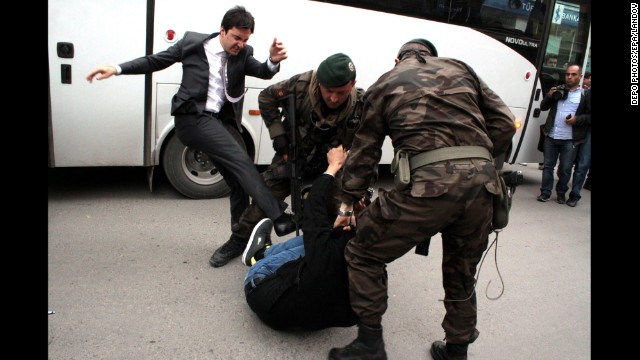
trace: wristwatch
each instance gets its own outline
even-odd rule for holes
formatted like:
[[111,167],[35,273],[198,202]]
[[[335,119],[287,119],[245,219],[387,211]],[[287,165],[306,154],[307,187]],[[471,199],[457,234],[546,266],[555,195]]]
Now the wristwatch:
[[347,216],[349,217],[353,215],[353,210],[346,210],[344,211],[339,209],[338,211],[338,215],[341,216]]

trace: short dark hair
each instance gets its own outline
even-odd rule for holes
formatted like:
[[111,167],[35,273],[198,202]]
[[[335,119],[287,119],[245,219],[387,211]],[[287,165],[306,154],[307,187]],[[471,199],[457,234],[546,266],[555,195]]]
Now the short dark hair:
[[583,77],[587,79],[591,77],[591,72],[589,71],[587,71],[585,72]]
[[544,64],[547,64],[550,59],[555,59],[557,62],[558,58],[558,55],[554,54],[547,54],[544,58]]
[[582,66],[580,64],[574,63],[569,63],[568,65],[567,63],[566,69],[570,68],[568,67],[577,66],[579,68],[578,73],[582,75]]
[[251,13],[246,10],[243,6],[235,6],[226,12],[221,22],[221,26],[227,31],[234,27],[241,29],[249,29],[253,35],[255,24],[255,20]]

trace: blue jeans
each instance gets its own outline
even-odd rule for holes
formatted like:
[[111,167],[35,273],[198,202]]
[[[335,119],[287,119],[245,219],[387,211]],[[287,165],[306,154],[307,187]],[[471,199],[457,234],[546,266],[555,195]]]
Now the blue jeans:
[[556,194],[565,194],[569,189],[568,184],[571,177],[571,172],[577,151],[576,147],[573,144],[572,140],[557,140],[545,135],[544,144],[544,167],[542,176],[541,193],[550,197],[553,188],[554,178],[554,168],[559,158],[558,173],[558,181],[556,185]]
[[576,157],[574,172],[573,171],[572,188],[569,197],[578,200],[581,198],[580,192],[584,184],[586,177],[591,165],[591,130],[588,129],[585,142],[579,145]]
[[244,286],[256,279],[268,276],[273,274],[284,264],[290,261],[295,260],[305,255],[303,236],[299,235],[284,242],[273,245],[266,250],[264,254],[264,258],[256,262],[249,270],[245,278],[243,285]]

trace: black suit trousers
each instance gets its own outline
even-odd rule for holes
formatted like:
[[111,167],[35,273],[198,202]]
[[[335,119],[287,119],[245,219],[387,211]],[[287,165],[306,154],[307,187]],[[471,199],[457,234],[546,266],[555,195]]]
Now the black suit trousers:
[[210,115],[205,114],[195,115],[188,115],[175,115],[175,122],[176,134],[184,145],[200,150],[207,154],[212,162],[220,172],[226,182],[231,189],[230,200],[231,222],[232,226],[238,222],[242,213],[249,206],[249,196],[254,200],[270,219],[275,220],[282,214],[287,205],[278,199],[265,184],[255,165],[244,149],[240,146],[229,132],[226,125],[220,120]]

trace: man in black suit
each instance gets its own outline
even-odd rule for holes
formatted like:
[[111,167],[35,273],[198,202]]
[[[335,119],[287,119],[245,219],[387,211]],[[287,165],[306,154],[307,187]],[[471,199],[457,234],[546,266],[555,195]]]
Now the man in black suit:
[[241,112],[245,90],[245,75],[270,80],[280,69],[279,62],[287,58],[286,48],[275,37],[269,49],[269,61],[260,62],[253,57],[253,48],[246,44],[254,30],[255,22],[253,16],[241,5],[226,11],[221,23],[220,31],[212,34],[186,32],[183,38],[164,51],[132,60],[115,66],[97,66],[85,78],[91,83],[93,79],[102,80],[114,75],[147,74],[167,68],[177,62],[181,62],[183,68],[182,81],[179,89],[172,99],[171,113],[174,117],[176,134],[184,145],[200,150],[207,154],[231,189],[230,204],[232,230],[236,225],[242,213],[249,204],[249,195],[274,223],[274,227],[279,237],[296,230],[290,214],[283,212],[288,205],[277,198],[264,183],[252,160],[229,132],[241,130]]

